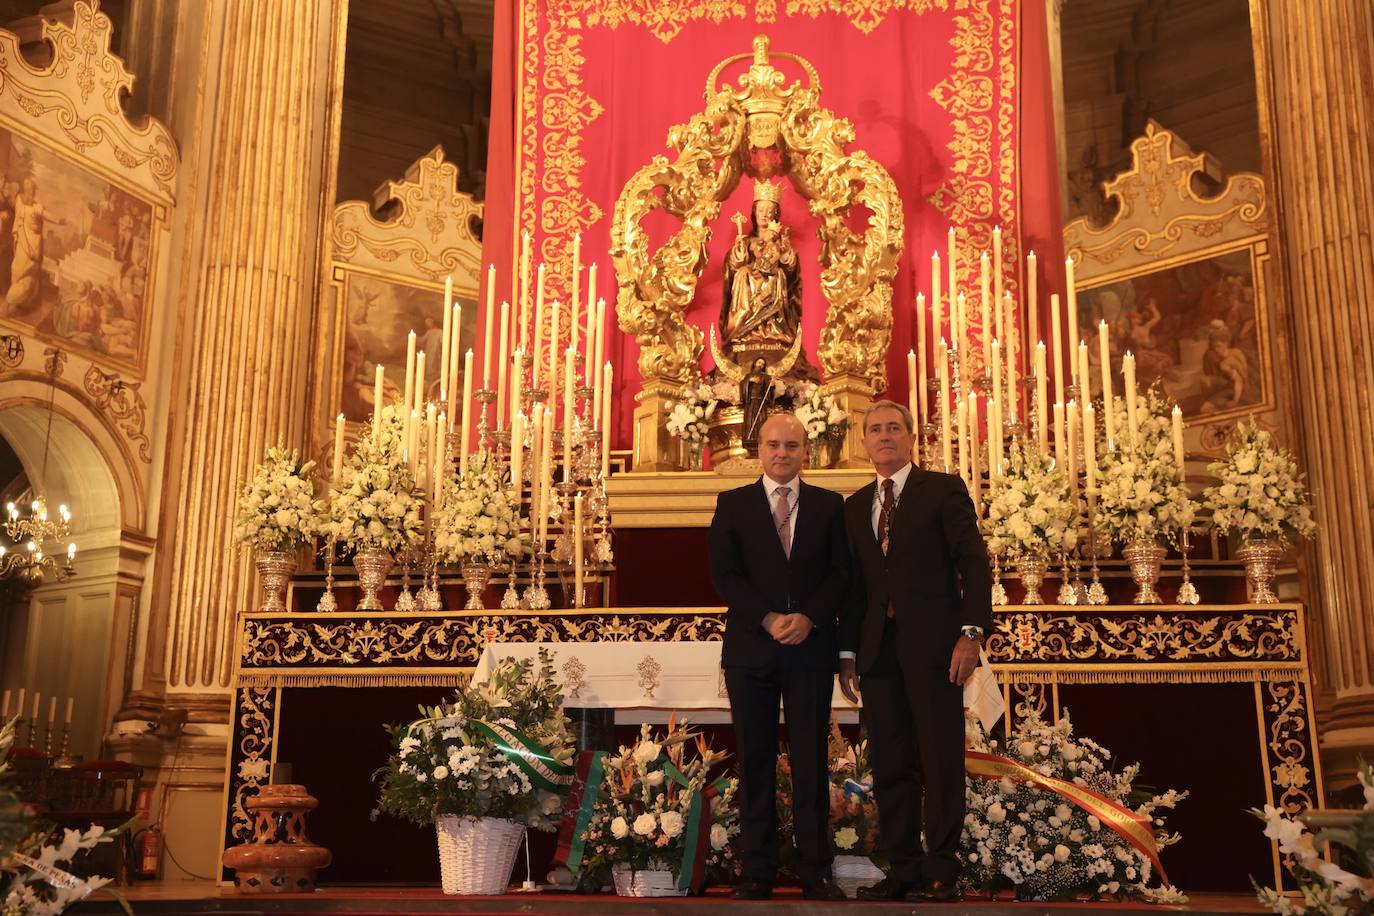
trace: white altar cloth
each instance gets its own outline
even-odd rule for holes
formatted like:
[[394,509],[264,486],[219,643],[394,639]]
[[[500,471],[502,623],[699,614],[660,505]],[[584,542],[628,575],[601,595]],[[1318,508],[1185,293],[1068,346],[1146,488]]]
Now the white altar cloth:
[[[537,659],[540,648],[550,650],[556,680],[562,687],[565,705],[571,707],[616,709],[616,723],[661,722],[672,712],[685,712],[692,721],[703,723],[729,722],[729,703],[720,662],[721,642],[696,642],[626,641],[622,642],[552,642],[490,643],[484,650],[472,675],[475,681],[484,681],[500,658]],[[976,711],[988,729],[1002,711],[1003,696],[984,655],[980,666],[964,687],[965,705]],[[831,698],[834,718],[841,723],[857,721],[858,706],[843,696],[836,681]]]

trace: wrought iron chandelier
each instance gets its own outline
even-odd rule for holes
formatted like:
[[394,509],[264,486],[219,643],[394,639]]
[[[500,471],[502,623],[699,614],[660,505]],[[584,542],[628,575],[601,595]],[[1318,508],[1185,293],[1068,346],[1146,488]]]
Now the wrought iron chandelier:
[[16,578],[28,588],[36,588],[50,575],[59,583],[75,574],[74,564],[77,546],[71,538],[71,513],[66,504],[59,505],[55,518],[50,516],[43,491],[49,454],[57,373],[60,362],[55,353],[51,362],[52,380],[42,463],[37,487],[32,487],[26,514],[14,501],[7,503],[3,531],[17,549],[8,550],[0,544],[0,578]]

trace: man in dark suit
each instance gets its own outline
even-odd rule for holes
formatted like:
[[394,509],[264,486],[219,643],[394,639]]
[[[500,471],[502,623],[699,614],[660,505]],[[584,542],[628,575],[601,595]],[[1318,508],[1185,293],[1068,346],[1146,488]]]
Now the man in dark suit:
[[837,661],[836,627],[850,581],[842,497],[802,482],[798,476],[807,454],[805,429],[792,414],[776,414],[766,420],[760,433],[759,453],[764,473],[757,482],[719,495],[709,534],[710,571],[713,584],[728,607],[722,659],[739,754],[743,876],[733,895],[737,899],[769,899],[778,869],[779,843],[775,788],[780,700],[785,713],[792,771],[794,829],[803,893],[808,899],[843,900],[844,895],[832,881],[827,754],[828,723]]
[[977,667],[982,637],[991,626],[991,579],[987,554],[969,494],[960,476],[922,470],[912,465],[913,419],[907,408],[890,401],[878,401],[864,414],[864,442],[878,477],[846,500],[846,523],[855,564],[855,581],[840,629],[840,687],[855,702],[856,674],[862,691],[879,815],[879,843],[891,862],[890,874],[876,885],[858,890],[860,899],[953,900],[959,874],[958,849],[965,809],[963,685]]

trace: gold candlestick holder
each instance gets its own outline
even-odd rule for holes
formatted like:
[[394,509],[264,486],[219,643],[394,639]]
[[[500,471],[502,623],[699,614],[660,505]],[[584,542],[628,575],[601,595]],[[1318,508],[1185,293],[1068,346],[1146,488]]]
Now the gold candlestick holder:
[[1182,605],[1197,605],[1200,601],[1200,596],[1196,587],[1191,579],[1190,566],[1190,533],[1188,525],[1184,525],[1181,530],[1180,541],[1180,548],[1182,559],[1182,581],[1175,602]]
[[541,549],[536,556],[531,584],[527,587],[523,602],[524,607],[533,610],[548,610],[551,606],[550,599],[545,585],[546,579],[545,563],[547,558],[547,552]]
[[1059,605],[1075,606],[1078,602],[1078,596],[1071,573],[1069,553],[1065,551],[1060,554],[1060,575],[1061,583],[1056,600]]
[[401,550],[398,556],[402,566],[402,588],[394,604],[394,610],[401,612],[411,612],[417,609],[417,604],[415,596],[410,589],[410,566],[412,559],[411,549],[407,546]]
[[1100,545],[1095,523],[1096,505],[1096,494],[1088,494],[1088,540],[1091,563],[1091,583],[1087,586],[1086,599],[1086,605],[1104,605],[1109,602],[1100,578],[1099,561]]
[[52,765],[55,768],[71,768],[78,761],[69,754],[70,722],[64,722],[62,732],[62,736],[59,753]]

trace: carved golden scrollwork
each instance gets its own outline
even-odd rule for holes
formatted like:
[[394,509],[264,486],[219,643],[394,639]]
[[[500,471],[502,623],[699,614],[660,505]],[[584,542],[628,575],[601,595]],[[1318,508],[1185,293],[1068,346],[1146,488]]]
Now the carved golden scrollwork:
[[138,448],[139,458],[146,463],[151,463],[151,442],[146,430],[146,414],[147,406],[139,391],[141,382],[124,382],[117,374],[105,372],[92,363],[88,368],[83,380],[85,392],[93,399],[93,405],[97,411],[107,412],[118,427]]
[[[704,335],[684,320],[708,256],[711,222],[719,216],[720,204],[735,189],[743,173],[765,178],[783,168],[819,223],[822,292],[829,305],[817,357],[826,375],[849,375],[869,379],[877,392],[886,387],[883,358],[891,338],[891,283],[901,249],[904,226],[902,203],[889,173],[865,152],[844,150],[855,138],[853,124],[819,105],[820,83],[814,67],[794,55],[770,51],[766,35],[755,38],[751,66],[739,79],[739,89],[717,85],[722,69],[743,56],[730,57],[711,72],[705,110],[669,131],[667,144],[678,151],[673,162],[660,154],[628,180],[615,205],[611,252],[618,279],[617,313],[622,331],[637,337],[641,377],[690,381],[698,375]],[[651,253],[642,222],[652,212],[661,208],[682,224],[662,247]],[[807,75],[809,84],[787,83],[784,74],[772,66],[773,57],[795,60]],[[868,226],[861,234],[851,231],[846,222],[856,206],[869,211]]]
[[1220,172],[1206,154],[1194,154],[1180,137],[1150,120],[1143,135],[1131,143],[1133,166],[1104,185],[1105,196],[1118,202],[1120,211],[1105,225],[1094,225],[1086,216],[1073,220],[1064,229],[1065,250],[1078,263],[1077,279],[1087,281],[1104,274],[1112,274],[1226,243],[1267,233],[1271,217],[1263,179],[1257,174],[1239,173],[1230,176],[1216,196],[1200,195],[1194,186],[1200,175]]
[[452,274],[456,289],[476,288],[479,270],[481,242],[476,233],[476,223],[482,218],[483,205],[458,190],[458,171],[454,164],[445,160],[443,148],[437,146],[410,166],[401,181],[389,180],[377,190],[373,203],[378,209],[395,200],[395,210],[378,219],[366,201],[347,201],[334,208],[330,237],[332,259],[355,267],[435,281]]

